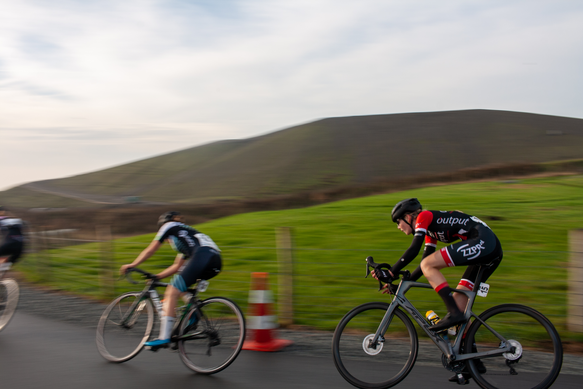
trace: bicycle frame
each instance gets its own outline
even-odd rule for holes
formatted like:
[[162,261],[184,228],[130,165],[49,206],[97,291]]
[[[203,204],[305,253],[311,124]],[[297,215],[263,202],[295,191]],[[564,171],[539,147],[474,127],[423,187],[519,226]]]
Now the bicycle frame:
[[[471,311],[475,300],[482,276],[484,268],[480,268],[473,291],[454,289],[455,292],[466,294],[468,298],[465,313],[465,320],[460,326],[453,345],[447,340],[443,338],[440,334],[429,329],[430,325],[421,314],[405,296],[405,293],[412,288],[420,288],[433,289],[429,284],[402,279],[391,303],[370,343],[372,346],[380,342],[384,342],[383,334],[387,331],[391,323],[394,311],[398,307],[402,307],[418,324],[447,358],[449,362],[458,361],[495,356],[505,353],[514,353],[514,347],[509,345],[508,341]],[[501,347],[495,350],[483,352],[469,353],[460,354],[460,351],[464,333],[472,318],[479,321],[494,335],[501,341]]]
[[[158,292],[156,288],[168,286],[170,284],[157,281],[155,281],[148,284],[142,291],[139,297],[132,304],[122,318],[121,323],[122,326],[131,325],[131,318],[144,300],[148,298],[152,300],[155,309],[159,317],[163,317],[163,306]],[[193,309],[198,309],[198,288],[193,288],[186,291],[192,294],[192,296],[181,314],[179,320],[176,320],[172,331],[172,341],[175,342],[181,340],[185,340],[198,338],[202,334],[192,334],[184,335],[179,337],[174,335],[187,314]]]

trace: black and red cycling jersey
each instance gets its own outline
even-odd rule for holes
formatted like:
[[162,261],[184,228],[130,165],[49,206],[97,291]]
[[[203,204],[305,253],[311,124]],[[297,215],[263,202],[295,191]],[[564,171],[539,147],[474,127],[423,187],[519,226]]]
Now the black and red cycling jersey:
[[[478,227],[484,227],[489,228],[485,223],[478,218],[459,211],[436,211],[424,210],[417,217],[414,229],[414,236],[412,244],[409,248],[397,262],[393,268],[394,272],[399,271],[412,261],[418,254],[425,241],[425,249],[423,254],[423,258],[435,252],[437,240],[447,244],[460,240],[464,241],[479,236]],[[421,273],[419,267],[414,273],[414,279],[420,277]]]
[[427,210],[420,213],[417,218],[415,226],[415,236],[419,233],[425,233],[425,245],[435,245],[439,241],[445,243],[452,243],[459,239],[465,240],[471,237],[471,232],[479,225],[489,227],[477,217],[468,215],[459,211],[431,211]]

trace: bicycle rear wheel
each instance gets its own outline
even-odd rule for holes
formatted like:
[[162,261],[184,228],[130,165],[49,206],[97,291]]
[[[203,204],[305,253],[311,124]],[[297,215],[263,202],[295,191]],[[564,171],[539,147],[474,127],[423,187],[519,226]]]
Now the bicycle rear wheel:
[[6,327],[12,318],[16,310],[18,304],[19,296],[19,287],[17,282],[13,279],[6,279],[0,280],[0,331]]
[[179,333],[177,342],[181,360],[188,368],[198,373],[207,374],[214,374],[224,369],[232,363],[241,351],[245,337],[245,322],[243,314],[237,304],[226,298],[215,297],[204,300],[187,314],[180,324]]
[[395,309],[389,328],[383,335],[385,342],[377,344],[376,348],[370,346],[369,341],[377,330],[390,304],[381,302],[373,302],[358,306],[345,315],[336,328],[333,338],[333,355],[335,364],[339,372],[348,382],[357,387],[370,389],[387,388],[395,385],[405,378],[412,368],[417,357],[418,341],[416,330],[408,316],[398,308]]
[[[137,302],[142,293],[140,292],[130,292],[121,295],[114,300],[104,311],[99,321],[97,329],[96,342],[99,353],[109,361],[119,363],[129,360],[137,355],[143,348],[143,344],[147,341],[151,334],[154,322],[154,310],[151,300],[147,298]],[[136,301],[137,303],[133,312],[128,312]]]
[[[479,316],[481,320],[506,339],[517,350],[513,353],[507,353],[497,356],[479,359],[483,365],[471,359],[468,364],[472,375],[476,381],[482,388],[491,389],[523,389],[530,388],[543,389],[551,386],[559,374],[562,364],[563,354],[562,345],[559,335],[551,322],[539,312],[529,307],[515,304],[504,304],[488,309]],[[473,344],[479,353],[494,350],[503,346],[497,337],[479,321],[475,320],[469,328],[466,338],[466,349],[470,351]]]

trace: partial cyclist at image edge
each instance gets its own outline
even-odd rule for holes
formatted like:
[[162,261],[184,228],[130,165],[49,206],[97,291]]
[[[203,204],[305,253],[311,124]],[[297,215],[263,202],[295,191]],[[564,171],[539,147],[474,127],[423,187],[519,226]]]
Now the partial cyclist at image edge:
[[159,230],[154,239],[147,248],[143,250],[132,263],[121,266],[120,273],[125,274],[128,269],[138,266],[152,256],[164,242],[168,242],[178,254],[173,264],[156,275],[156,279],[161,279],[174,275],[165,291],[163,309],[164,315],[161,319],[159,338],[143,344],[148,347],[164,347],[170,343],[171,333],[176,317],[176,304],[178,297],[186,292],[188,287],[200,279],[208,280],[220,273],[222,266],[222,258],[218,247],[211,238],[190,226],[184,224],[184,218],[177,212],[171,211],[163,214],[159,217],[158,224]]
[[[380,269],[372,273],[375,278],[387,283],[384,287],[388,292],[390,283],[398,272],[410,263],[419,253],[425,242],[425,247],[420,265],[411,273],[411,280],[415,281],[424,275],[444,302],[448,312],[446,316],[429,329],[438,332],[457,325],[465,321],[464,313],[468,299],[464,293],[453,293],[440,269],[448,267],[468,266],[456,288],[469,291],[473,290],[480,265],[489,265],[480,281],[485,282],[492,274],[501,262],[503,254],[500,242],[489,226],[478,218],[459,211],[439,211],[423,210],[418,198],[410,198],[401,201],[395,205],[391,213],[392,221],[396,223],[399,229],[407,235],[415,234],[411,245],[393,267],[388,271]],[[438,241],[448,244],[454,243],[436,251]]]
[[6,271],[15,263],[20,259],[24,251],[24,234],[23,236],[24,223],[21,219],[9,214],[7,208],[0,205],[0,271]]

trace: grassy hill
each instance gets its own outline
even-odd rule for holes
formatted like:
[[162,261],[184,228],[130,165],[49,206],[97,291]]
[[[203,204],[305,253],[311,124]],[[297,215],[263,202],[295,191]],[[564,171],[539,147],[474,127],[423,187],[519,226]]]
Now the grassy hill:
[[19,207],[55,207],[93,205],[101,203],[123,203],[128,196],[137,196],[146,203],[206,203],[221,200],[255,199],[343,187],[365,186],[377,182],[455,172],[461,169],[522,163],[534,163],[583,158],[583,119],[578,119],[516,112],[481,110],[458,111],[329,118],[249,139],[223,141],[184,150],[100,171],[67,178],[35,182],[0,193],[0,202]]

